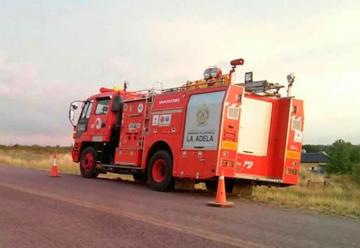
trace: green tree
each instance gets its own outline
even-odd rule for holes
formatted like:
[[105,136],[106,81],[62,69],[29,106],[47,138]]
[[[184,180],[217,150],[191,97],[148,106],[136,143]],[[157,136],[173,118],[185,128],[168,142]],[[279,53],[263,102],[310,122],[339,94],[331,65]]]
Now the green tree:
[[360,163],[360,147],[359,145],[356,145],[352,146],[350,153],[350,161],[353,163]]
[[307,150],[305,151],[309,153],[314,152],[327,152],[327,154],[330,148],[330,146],[328,145],[316,145],[306,144],[302,146],[302,149]]
[[330,162],[327,166],[327,172],[329,173],[342,174],[351,174],[353,165],[350,159],[352,144],[341,139],[339,140],[335,141],[332,145],[329,150]]
[[321,149],[319,145],[314,145],[306,144],[302,146],[302,149],[306,150],[307,153],[316,152],[321,152]]

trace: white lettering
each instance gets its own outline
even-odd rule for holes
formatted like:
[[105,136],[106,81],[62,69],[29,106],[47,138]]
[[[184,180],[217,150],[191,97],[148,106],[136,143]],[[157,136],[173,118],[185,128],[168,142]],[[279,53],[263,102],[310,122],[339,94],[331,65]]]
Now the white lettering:
[[191,136],[187,136],[186,139],[187,142],[213,142],[214,140],[214,136],[210,135],[189,135]]
[[161,100],[160,99],[159,104],[167,104],[176,103],[180,102],[180,99],[178,98],[174,99],[171,99]]

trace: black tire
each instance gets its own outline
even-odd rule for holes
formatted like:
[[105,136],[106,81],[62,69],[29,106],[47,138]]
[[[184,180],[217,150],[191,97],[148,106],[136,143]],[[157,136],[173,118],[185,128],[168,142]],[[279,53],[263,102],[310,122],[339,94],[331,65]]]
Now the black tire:
[[174,178],[172,177],[173,167],[173,162],[170,154],[166,151],[161,150],[154,153],[151,158],[148,164],[148,168],[147,172],[148,178],[147,183],[150,188],[156,191],[169,191],[174,189]]
[[96,150],[92,147],[86,147],[82,152],[80,158],[80,167],[81,175],[86,178],[95,178],[98,176],[99,172],[96,167],[96,158],[97,154]]

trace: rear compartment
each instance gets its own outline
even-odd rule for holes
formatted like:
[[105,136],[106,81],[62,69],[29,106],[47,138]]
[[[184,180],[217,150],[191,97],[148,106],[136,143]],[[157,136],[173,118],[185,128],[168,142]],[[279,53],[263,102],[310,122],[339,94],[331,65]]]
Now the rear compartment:
[[[230,177],[259,181],[269,183],[296,184],[298,176],[302,140],[303,124],[303,105],[301,101],[291,98],[272,98],[259,96],[250,94],[246,94],[241,103],[238,132],[238,137],[235,162],[232,166],[221,161],[222,154],[220,154],[220,160],[218,164],[219,169],[217,174],[225,173],[225,176]],[[224,153],[224,149],[220,152]]]

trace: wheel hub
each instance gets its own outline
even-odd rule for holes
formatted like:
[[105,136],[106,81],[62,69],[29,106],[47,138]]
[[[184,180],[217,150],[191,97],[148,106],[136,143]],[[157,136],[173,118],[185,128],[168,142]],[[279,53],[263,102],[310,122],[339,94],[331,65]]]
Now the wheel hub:
[[82,164],[83,170],[84,168],[87,172],[91,170],[93,165],[93,155],[90,153],[86,153],[83,160],[81,166]]
[[165,179],[166,175],[166,163],[163,159],[159,159],[155,161],[152,170],[152,175],[155,182],[160,183]]

